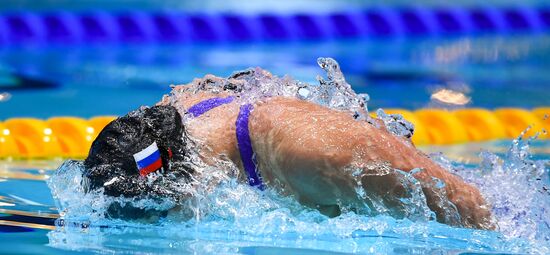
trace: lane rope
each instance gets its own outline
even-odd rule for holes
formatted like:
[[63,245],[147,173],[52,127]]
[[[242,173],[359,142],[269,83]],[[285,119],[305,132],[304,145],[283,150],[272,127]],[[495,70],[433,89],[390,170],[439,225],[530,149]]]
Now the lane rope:
[[336,11],[325,13],[293,13],[289,14],[273,13],[249,14],[227,13],[187,13],[181,10],[163,11],[108,11],[94,10],[72,11],[57,10],[40,12],[23,10],[3,11],[0,15],[0,44],[12,44],[17,45],[22,43],[43,44],[67,43],[71,44],[116,42],[175,42],[179,43],[239,41],[318,40],[327,40],[335,38],[358,38],[416,36],[475,35],[489,33],[495,34],[538,33],[550,30],[550,9],[546,6],[515,5],[511,6],[426,7],[414,6],[393,8],[389,7],[382,8],[372,7],[358,10]]
[[[390,108],[384,109],[387,114],[400,114],[415,125],[415,132],[411,140],[417,145],[443,145],[472,142],[478,142],[502,139],[515,139],[526,127],[531,127],[526,136],[532,136],[539,133],[539,139],[550,139],[550,135],[542,130],[550,130],[550,107],[541,107],[530,110],[515,108],[499,108],[492,111],[479,108],[469,108],[450,111],[439,109],[421,109],[414,111]],[[45,120],[33,118],[11,118],[0,122],[0,158],[26,159],[59,158],[85,158],[93,140],[106,125],[116,118],[115,116],[98,116],[88,119],[76,117],[55,117]]]

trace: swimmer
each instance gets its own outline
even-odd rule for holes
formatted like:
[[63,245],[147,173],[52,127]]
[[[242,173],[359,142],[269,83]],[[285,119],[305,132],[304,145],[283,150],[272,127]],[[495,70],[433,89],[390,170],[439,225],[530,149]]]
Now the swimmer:
[[[254,100],[247,97],[241,86],[257,76],[271,77],[270,74],[260,69],[252,69],[232,75],[228,80],[207,75],[204,79],[197,79],[190,84],[177,86],[155,106],[141,108],[115,120],[106,126],[96,138],[84,163],[88,190],[104,189],[105,196],[146,198],[178,197],[176,185],[194,183],[202,178],[189,158],[194,152],[205,164],[214,166],[227,161],[238,169],[240,180],[258,189],[273,188],[284,194],[295,197],[302,205],[316,209],[332,218],[345,210],[370,214],[386,213],[396,217],[405,217],[402,200],[411,196],[410,191],[403,183],[403,172],[410,172],[418,181],[429,208],[435,213],[437,221],[451,225],[482,229],[494,229],[494,223],[488,206],[478,189],[444,169],[415,147],[407,137],[399,137],[390,133],[381,121],[358,120],[350,112],[333,109],[294,97],[282,96],[267,96]],[[111,217],[136,217],[147,212],[125,205],[110,208]],[[458,212],[459,218],[447,217],[453,211]],[[358,195],[358,185],[366,195]]]

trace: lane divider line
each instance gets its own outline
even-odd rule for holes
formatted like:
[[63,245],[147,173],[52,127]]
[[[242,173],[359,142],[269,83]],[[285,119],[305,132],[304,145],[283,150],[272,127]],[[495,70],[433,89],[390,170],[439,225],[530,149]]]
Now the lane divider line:
[[[539,133],[539,139],[550,139],[550,135],[542,130],[550,131],[550,107],[540,107],[530,110],[515,108],[499,108],[492,111],[480,108],[468,108],[451,111],[440,109],[421,109],[414,111],[390,108],[384,110],[389,114],[400,114],[415,125],[415,132],[411,140],[417,145],[443,145],[504,139],[515,139],[526,127],[531,127],[526,136],[532,136]],[[73,117],[54,117],[47,120],[42,120],[34,118],[10,118],[0,123],[0,158],[25,159],[72,158],[82,159],[86,157],[92,142],[106,125],[116,118],[116,116],[98,116],[88,119]]]

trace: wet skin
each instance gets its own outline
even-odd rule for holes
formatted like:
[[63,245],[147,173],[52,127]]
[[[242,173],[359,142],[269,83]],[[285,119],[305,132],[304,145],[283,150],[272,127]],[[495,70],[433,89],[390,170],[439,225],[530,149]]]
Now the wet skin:
[[[436,164],[427,156],[415,148],[410,141],[392,135],[383,128],[379,128],[365,121],[357,121],[347,112],[342,112],[293,98],[276,97],[255,102],[249,121],[250,136],[261,174],[267,186],[275,187],[284,193],[295,197],[304,205],[315,208],[328,215],[335,216],[344,208],[360,212],[362,208],[376,201],[383,204],[385,208],[395,208],[385,212],[398,217],[403,215],[403,206],[399,199],[410,197],[410,192],[401,184],[398,169],[408,172],[416,168],[423,169],[413,174],[419,182],[430,209],[435,212],[439,222],[473,228],[494,229],[489,208],[478,190]],[[241,176],[246,176],[242,167],[235,134],[235,123],[241,103],[238,99],[233,102],[213,109],[201,116],[188,121],[186,128],[190,136],[197,141],[201,156],[206,163],[215,164],[217,160],[229,160],[241,169]],[[173,104],[181,113],[201,100],[225,95],[206,92],[192,93],[184,92],[174,103],[165,98],[159,104]],[[446,196],[456,207],[460,216],[459,222],[445,217],[449,210],[443,202],[442,196]],[[443,189],[437,189],[433,176],[446,184]],[[369,195],[365,198],[358,195],[356,189],[358,185]],[[175,90],[185,91],[185,87],[177,86]]]

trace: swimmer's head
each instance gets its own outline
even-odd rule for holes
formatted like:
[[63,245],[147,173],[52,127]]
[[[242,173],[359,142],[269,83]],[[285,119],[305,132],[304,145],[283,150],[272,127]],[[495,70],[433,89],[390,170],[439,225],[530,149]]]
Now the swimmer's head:
[[[170,106],[155,106],[153,107],[143,107],[116,119],[107,125],[100,133],[92,145],[88,156],[84,162],[85,170],[84,175],[87,180],[86,189],[91,190],[104,189],[104,194],[109,196],[131,198],[177,198],[178,192],[172,188],[174,184],[188,181],[193,171],[188,162],[186,147],[187,139],[184,135],[184,128],[181,117],[175,108]],[[144,150],[155,143],[160,155],[162,167],[148,174],[141,173],[134,155]]]

